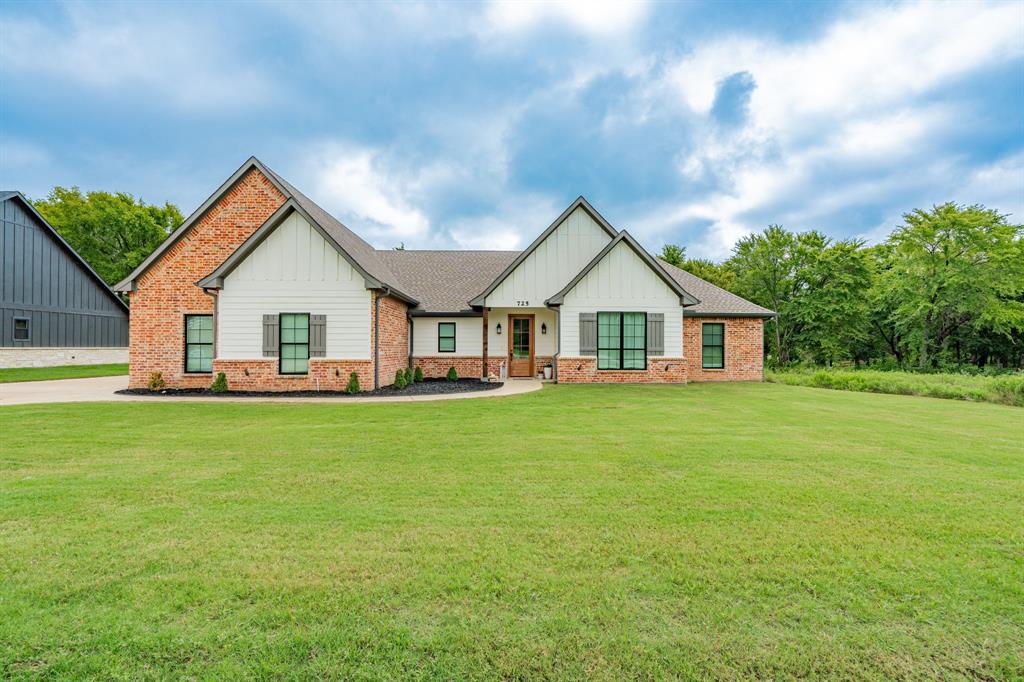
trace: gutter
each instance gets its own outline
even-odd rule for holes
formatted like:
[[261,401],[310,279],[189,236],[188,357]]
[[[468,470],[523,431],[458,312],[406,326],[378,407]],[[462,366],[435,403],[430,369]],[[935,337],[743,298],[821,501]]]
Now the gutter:
[[374,299],[374,389],[379,388],[379,314],[381,293],[379,290]]

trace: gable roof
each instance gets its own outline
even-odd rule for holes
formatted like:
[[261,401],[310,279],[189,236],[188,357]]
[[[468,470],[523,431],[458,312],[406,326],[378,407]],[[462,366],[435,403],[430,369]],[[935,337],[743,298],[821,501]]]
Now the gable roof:
[[759,317],[768,318],[776,316],[775,312],[760,306],[666,262],[658,258],[657,262],[664,271],[688,291],[700,298],[700,302],[686,309],[685,314],[689,316],[742,317]]
[[400,279],[403,289],[419,301],[419,306],[409,312],[413,315],[470,315],[479,316],[481,312],[472,310],[467,304],[469,297],[486,286],[515,259],[520,255],[520,251],[406,250],[378,251],[378,255]]
[[579,196],[547,228],[497,276],[483,292],[472,298],[468,303],[472,306],[483,306],[486,297],[496,289],[506,277],[512,273],[572,212],[579,208],[585,211],[610,237],[614,238],[619,233],[583,196]]
[[662,280],[667,285],[678,295],[682,306],[694,305],[701,302],[684,289],[680,283],[669,275],[659,264],[627,231],[623,230],[596,255],[561,291],[546,300],[546,304],[553,306],[562,304],[565,296],[613,249],[620,243],[624,243],[632,249]]
[[[348,236],[352,233],[338,223],[318,220],[311,216],[304,206],[294,198],[290,198],[237,248],[224,262],[208,275],[195,284],[206,289],[218,289],[223,287],[224,278],[233,271],[290,216],[294,213],[298,213],[363,277],[367,288],[388,288],[390,293],[412,305],[419,303],[410,296],[378,279],[377,275],[368,271],[363,264],[367,259],[358,260],[340,242],[350,242]],[[395,276],[389,272],[389,278],[395,282]],[[375,251],[372,262],[378,262]]]
[[[257,231],[275,228],[279,221],[268,227],[271,222],[291,200],[290,210],[300,210],[304,218],[326,238],[366,279],[368,287],[389,289],[395,296],[415,305],[415,300],[400,289],[398,279],[378,256],[375,249],[339,221],[255,157],[249,157],[203,204],[127,277],[115,286],[116,291],[132,291],[135,285],[135,281],[193,226],[228,192],[251,170],[256,169],[268,179],[285,198],[285,203]],[[240,249],[249,243],[257,233],[253,233]],[[266,238],[264,233],[254,245]],[[226,260],[225,264],[234,259],[234,254]],[[201,281],[211,278],[212,274]]]
[[20,191],[0,191],[0,202],[13,201],[19,202],[43,227],[56,241],[61,248],[90,276],[109,297],[115,301],[120,309],[127,313],[128,306],[95,271],[67,242],[57,231],[34,207]]

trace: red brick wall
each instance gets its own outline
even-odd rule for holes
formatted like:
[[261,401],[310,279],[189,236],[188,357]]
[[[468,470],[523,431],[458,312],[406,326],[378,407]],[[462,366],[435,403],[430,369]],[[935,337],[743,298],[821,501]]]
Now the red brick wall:
[[[229,390],[272,391],[276,392],[318,390],[342,391],[346,389],[351,371],[357,372],[361,390],[371,390],[373,386],[372,360],[340,360],[313,358],[309,360],[309,373],[305,375],[278,375],[278,358],[269,358],[257,360],[213,360],[213,372],[224,372],[227,378]],[[209,379],[205,385],[209,386]]]
[[[730,318],[684,317],[684,345],[690,381],[763,381],[763,318]],[[702,323],[725,323],[725,369],[702,369]]]
[[[388,386],[394,383],[396,370],[408,368],[409,350],[407,305],[394,297],[382,296],[379,302],[379,331],[380,335],[379,356],[380,367],[379,378],[380,386]],[[374,331],[371,327],[371,352]],[[367,387],[372,388],[372,381]]]
[[253,168],[138,280],[136,291],[130,293],[131,319],[129,345],[130,387],[145,387],[151,372],[160,371],[168,387],[208,387],[212,381],[212,375],[184,375],[184,314],[213,314],[213,299],[194,284],[218,266],[276,210],[284,203],[285,198],[267,178]]
[[[412,365],[421,367],[425,378],[441,378],[446,376],[450,367],[455,367],[457,373],[460,378],[480,378],[482,366],[482,358],[478,356],[440,356],[431,356],[415,357]],[[497,376],[497,368],[494,372]]]
[[558,382],[563,383],[685,383],[687,379],[687,367],[683,358],[647,357],[647,370],[597,370],[597,357],[589,356],[587,357],[560,357],[558,361]]

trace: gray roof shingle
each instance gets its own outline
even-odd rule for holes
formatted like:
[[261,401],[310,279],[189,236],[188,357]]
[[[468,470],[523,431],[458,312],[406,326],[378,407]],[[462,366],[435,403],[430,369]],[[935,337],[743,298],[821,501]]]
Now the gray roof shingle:
[[395,274],[403,290],[419,302],[413,313],[459,313],[471,311],[468,301],[491,283],[521,252],[515,251],[414,250],[376,251],[379,256]]
[[658,258],[657,260],[664,270],[687,291],[700,300],[698,304],[685,308],[685,315],[710,316],[714,315],[733,316],[768,317],[775,316],[774,312],[744,299]]

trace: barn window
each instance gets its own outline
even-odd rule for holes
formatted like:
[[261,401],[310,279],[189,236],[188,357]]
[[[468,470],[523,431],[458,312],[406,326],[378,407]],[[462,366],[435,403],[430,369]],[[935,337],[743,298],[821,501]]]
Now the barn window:
[[19,318],[14,318],[13,340],[18,341],[28,341],[30,338],[30,319],[21,317]]

